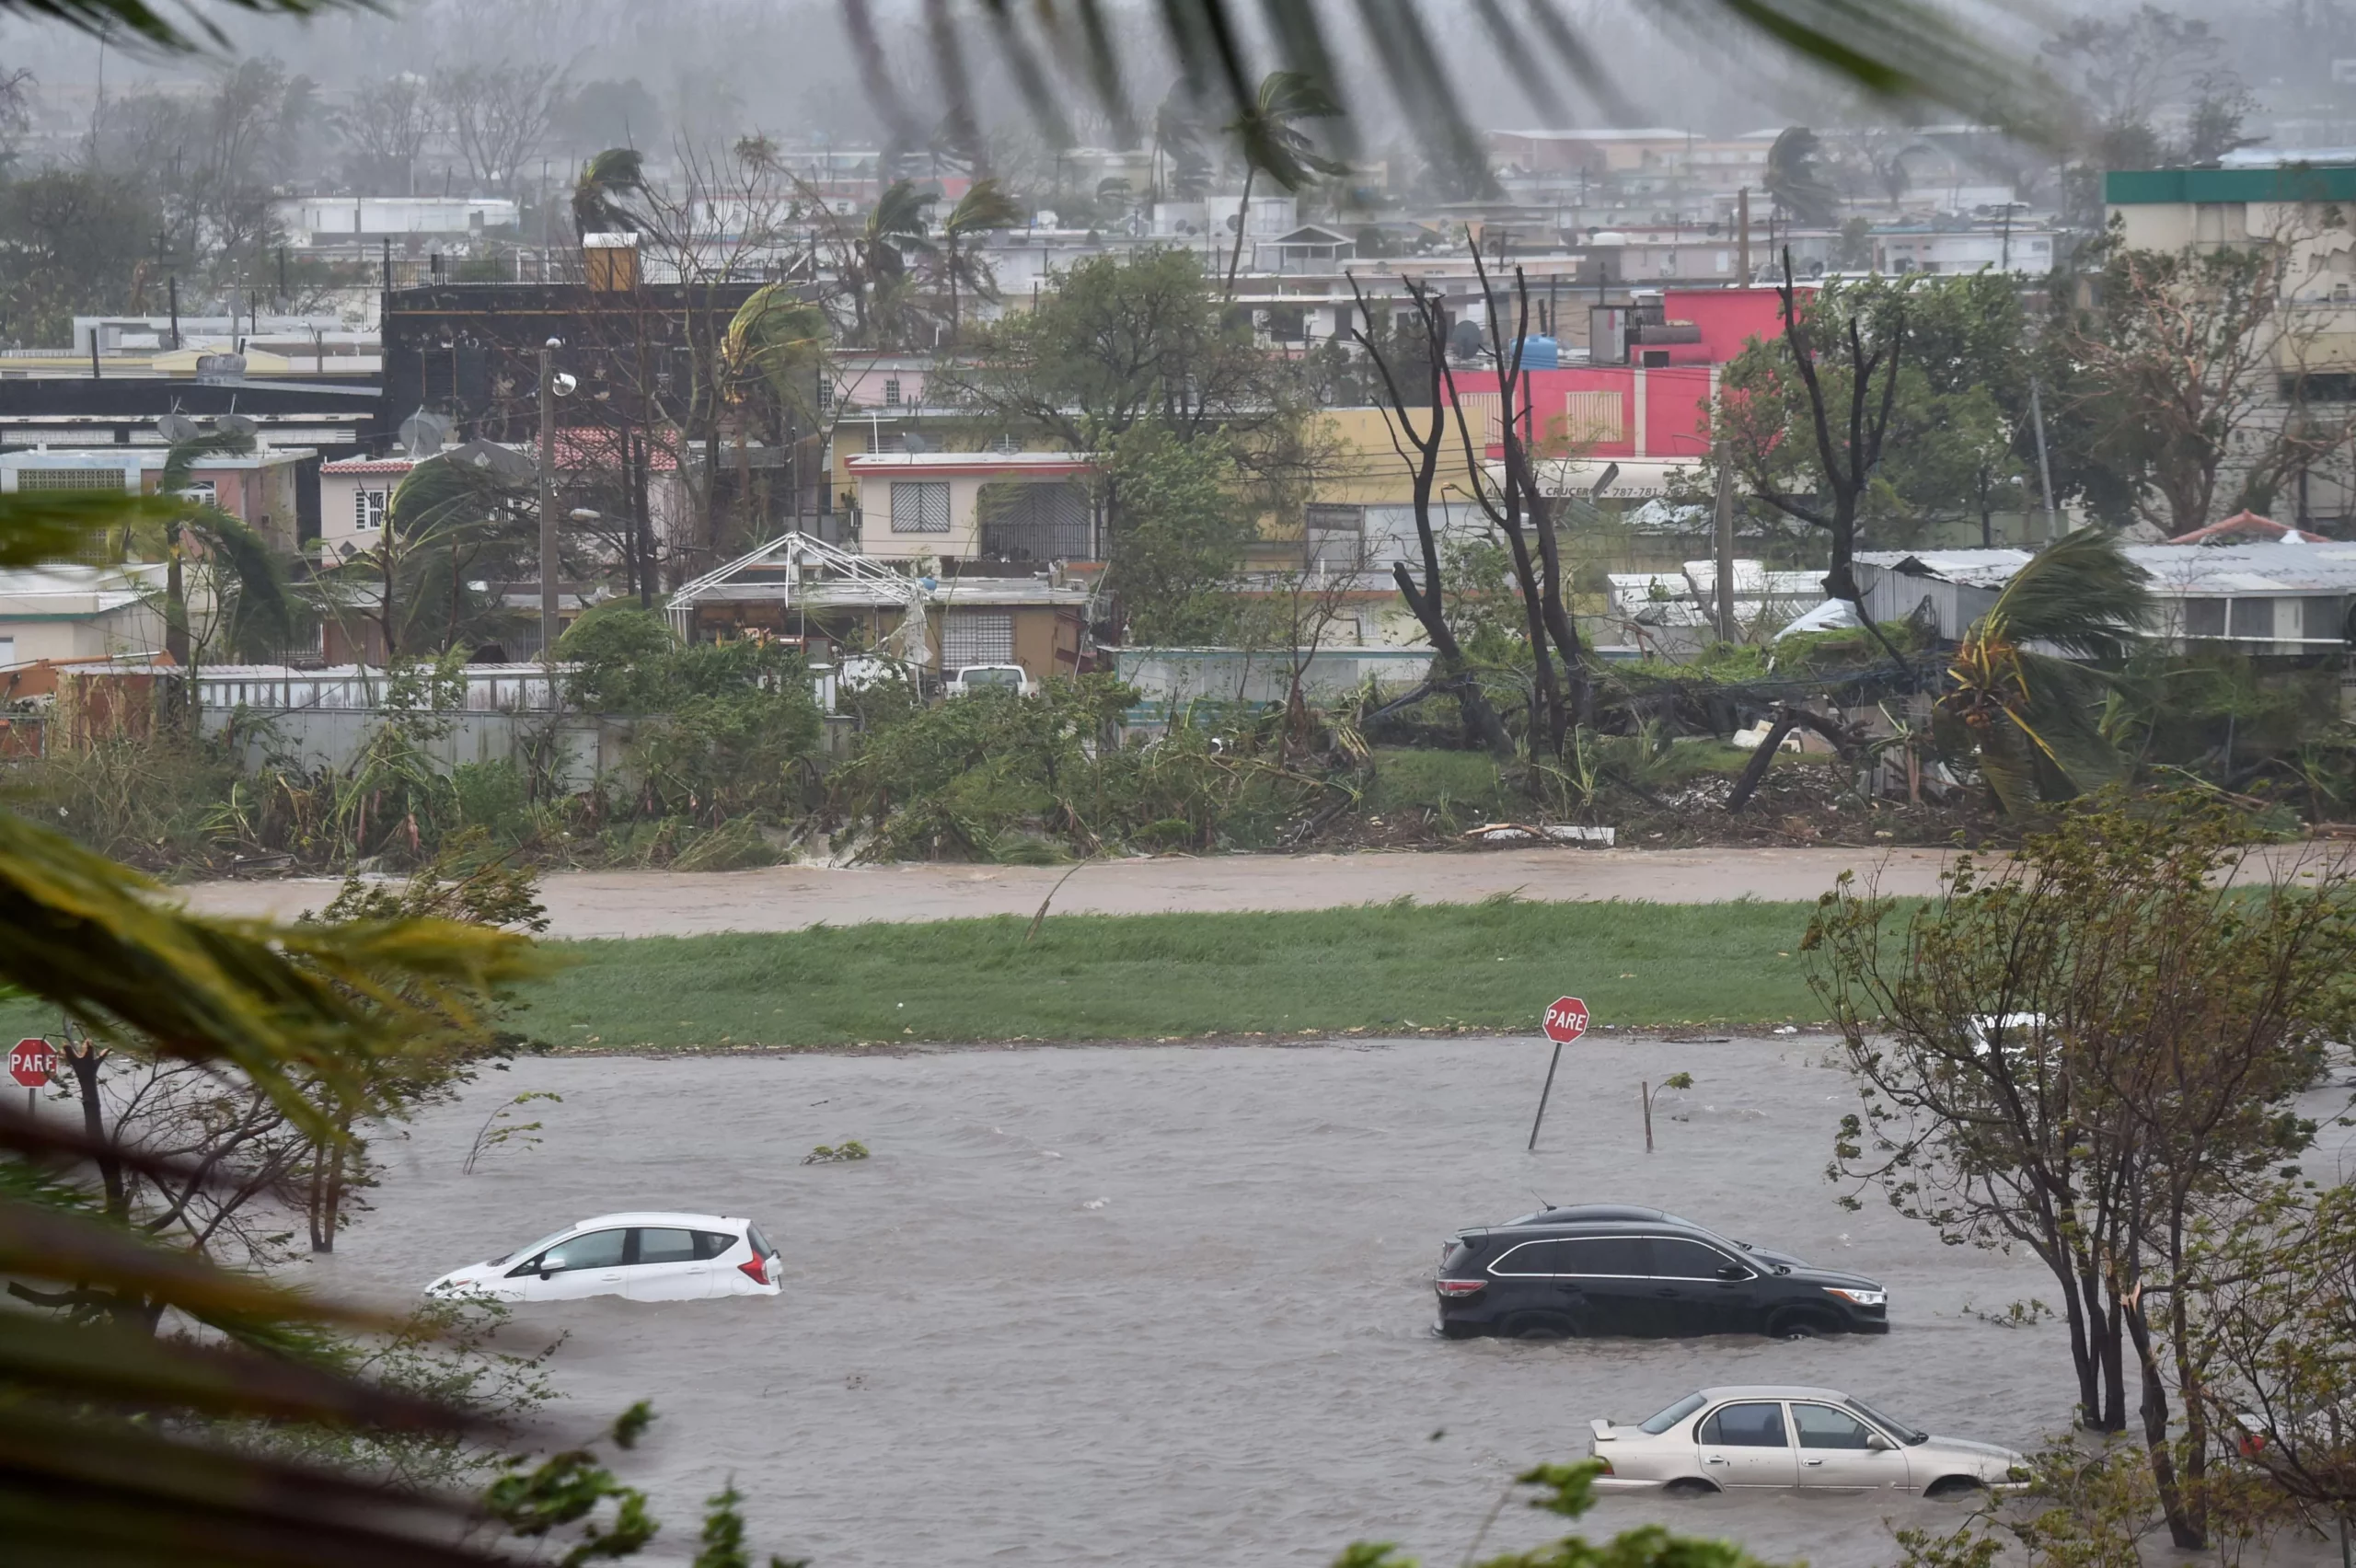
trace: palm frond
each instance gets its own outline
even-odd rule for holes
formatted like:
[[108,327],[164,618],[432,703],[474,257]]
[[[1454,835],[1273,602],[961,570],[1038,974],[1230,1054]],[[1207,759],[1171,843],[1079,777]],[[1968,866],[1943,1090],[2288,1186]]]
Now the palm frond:
[[160,521],[176,513],[180,503],[165,496],[132,497],[101,493],[61,491],[17,491],[0,493],[0,568],[19,568],[89,556],[108,534],[133,525]]
[[623,147],[602,150],[588,160],[578,175],[571,200],[576,234],[583,237],[592,233],[629,231],[639,226],[641,221],[623,198],[644,190],[643,157],[638,148]]
[[[1923,0],[1667,0],[1653,12],[1669,28],[1737,50],[1765,40],[1788,59],[1814,65],[1834,80],[1885,101],[1928,101],[2035,137],[2051,134],[2062,119],[2039,81],[2002,42],[2001,19],[2024,12],[2020,0],[1986,0],[1959,13]],[[1345,146],[1370,107],[1340,78],[1318,7],[1305,0],[1161,0],[1159,38],[1139,38],[1133,19],[1107,0],[1077,0],[1069,6],[1019,6],[999,0],[928,8],[929,26],[953,29],[976,13],[1002,38],[1042,32],[1058,57],[1076,61],[1102,107],[1117,119],[1135,113],[1128,87],[1157,55],[1175,59],[1189,98],[1223,100],[1235,117],[1251,113],[1258,98],[1251,40],[1268,40],[1263,62],[1327,85],[1346,121],[1336,130]],[[1468,94],[1487,97],[1494,87],[1454,79],[1426,24],[1427,11],[1407,0],[1356,0],[1355,12],[1382,78],[1363,96],[1394,102],[1428,154],[1454,167],[1481,167],[1479,138],[1462,107]],[[1565,0],[1525,0],[1521,19],[1502,13],[1494,0],[1476,0],[1474,13],[1507,69],[1542,110],[1557,77],[1594,93],[1609,80]],[[865,0],[841,0],[872,86],[887,82]],[[970,101],[969,83],[942,82],[940,89],[949,101]]]
[[[159,51],[180,52],[227,46],[228,35],[191,7],[175,5],[173,17],[143,0],[0,0],[0,14],[61,24],[93,36],[134,40]],[[334,10],[378,11],[385,8],[375,0],[221,0],[226,6],[256,16],[306,17]]]
[[2127,558],[2116,536],[2098,527],[2070,534],[2044,548],[2009,581],[1991,613],[2001,617],[2015,642],[2049,644],[2076,657],[2122,660],[2142,639],[2153,609],[2147,573]]
[[962,236],[1014,226],[1022,221],[1022,208],[996,178],[977,180],[960,200],[942,225],[945,233]]
[[1294,122],[1304,119],[1338,117],[1343,111],[1326,91],[1305,72],[1283,70],[1267,74],[1251,104],[1224,128],[1237,137],[1243,158],[1288,190],[1297,190],[1315,174],[1337,174],[1346,169],[1346,164],[1321,154]]
[[[433,920],[284,928],[195,917],[158,904],[156,887],[136,873],[7,812],[0,813],[0,980],[59,1006],[98,1032],[135,1030],[166,1053],[232,1062],[301,1125],[324,1130],[326,1118],[298,1086],[298,1074],[342,1096],[355,1095],[369,1061],[404,1050],[403,1030],[447,1028],[447,1017],[472,1018],[463,993],[481,993],[539,970],[525,938]],[[433,993],[423,1005],[402,996],[402,975],[425,979]]]

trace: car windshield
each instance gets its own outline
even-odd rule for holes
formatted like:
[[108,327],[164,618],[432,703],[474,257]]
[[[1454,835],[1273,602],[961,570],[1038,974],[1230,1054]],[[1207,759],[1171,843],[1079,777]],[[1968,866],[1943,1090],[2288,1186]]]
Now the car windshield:
[[1850,1398],[1847,1401],[1850,1408],[1876,1424],[1908,1446],[1918,1445],[1927,1440],[1928,1434],[1890,1418],[1861,1401]]
[[494,1264],[507,1264],[536,1254],[549,1246],[571,1234],[575,1228],[569,1227],[542,1237],[528,1244],[491,1261]]
[[1018,687],[1022,682],[1022,673],[1020,669],[999,668],[970,668],[963,671],[960,679],[969,687]]
[[1705,1403],[1703,1393],[1695,1391],[1642,1423],[1641,1429],[1650,1435],[1659,1435],[1692,1415]]

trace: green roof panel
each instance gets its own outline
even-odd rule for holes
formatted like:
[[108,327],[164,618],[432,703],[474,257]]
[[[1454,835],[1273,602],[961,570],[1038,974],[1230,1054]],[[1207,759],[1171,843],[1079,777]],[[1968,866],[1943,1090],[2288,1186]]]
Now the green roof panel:
[[2110,205],[2190,203],[2239,203],[2272,202],[2356,202],[2356,165],[2293,165],[2277,167],[2222,169],[2113,170],[2105,175],[2105,202]]

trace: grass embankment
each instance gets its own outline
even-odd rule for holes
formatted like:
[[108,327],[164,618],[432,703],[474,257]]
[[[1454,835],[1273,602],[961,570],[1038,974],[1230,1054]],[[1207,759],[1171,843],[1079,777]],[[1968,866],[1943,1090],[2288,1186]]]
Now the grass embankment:
[[1490,902],[1470,905],[1386,905],[1309,912],[1050,917],[1026,947],[1022,917],[550,944],[572,963],[529,991],[521,1027],[561,1047],[588,1049],[811,1047],[930,1042],[1117,1040],[1357,1031],[1377,1034],[1456,1029],[1533,1031],[1546,1005],[1565,992],[1584,997],[1600,1026],[1757,1024],[1820,1018],[1796,950],[1813,905],[1742,901],[1714,905]]

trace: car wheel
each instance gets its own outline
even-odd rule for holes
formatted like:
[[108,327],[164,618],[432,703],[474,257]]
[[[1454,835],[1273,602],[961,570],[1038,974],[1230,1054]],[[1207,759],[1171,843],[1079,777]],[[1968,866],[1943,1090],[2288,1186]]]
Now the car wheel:
[[1705,1479],[1689,1477],[1669,1481],[1663,1489],[1666,1494],[1674,1497],[1691,1498],[1715,1494],[1719,1489]]
[[1571,1337],[1573,1327],[1567,1320],[1554,1314],[1526,1314],[1512,1320],[1506,1330],[1509,1337],[1526,1340],[1553,1340]]
[[1833,1332],[1831,1326],[1814,1313],[1791,1312],[1779,1315],[1771,1320],[1767,1327],[1768,1337],[1787,1340],[1813,1339],[1822,1337]]
[[1975,1478],[1965,1476],[1949,1476],[1934,1481],[1925,1490],[1924,1496],[1931,1498],[1950,1497],[1970,1493],[1982,1490],[1982,1483]]

